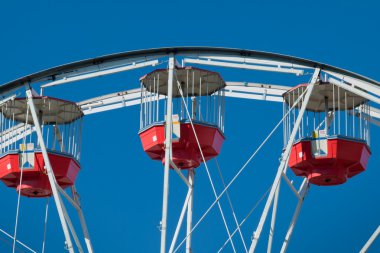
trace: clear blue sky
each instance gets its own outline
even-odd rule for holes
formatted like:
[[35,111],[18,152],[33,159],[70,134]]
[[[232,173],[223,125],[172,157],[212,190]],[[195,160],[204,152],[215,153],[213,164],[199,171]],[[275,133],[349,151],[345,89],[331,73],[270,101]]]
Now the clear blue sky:
[[[188,1],[95,1],[4,1],[0,2],[0,84],[33,72],[74,61],[122,51],[169,46],[214,46],[240,48],[274,52],[311,59],[344,68],[380,80],[379,64],[380,52],[380,20],[378,12],[380,5],[376,0],[302,1]],[[138,106],[91,116],[84,121],[82,168],[77,183],[96,252],[158,252],[160,236],[157,226],[161,216],[163,166],[151,160],[143,153],[138,135]],[[379,129],[372,126],[372,154],[367,171],[338,187],[312,187],[303,208],[288,252],[357,252],[380,223],[380,210],[378,182],[380,158]],[[227,99],[226,140],[219,160],[225,178],[228,182],[281,117],[281,106],[264,102]],[[267,189],[273,179],[282,147],[281,131],[274,136],[231,189],[231,195],[240,221]],[[101,78],[92,82],[77,83],[51,90],[49,94],[77,101],[105,93],[137,87],[139,75],[145,74],[143,70],[112,78]],[[18,238],[40,252],[42,242],[45,201],[22,198]],[[215,209],[194,234],[193,252],[215,252],[227,238],[218,211]],[[297,201],[288,188],[281,191],[280,210],[274,252],[278,251]],[[0,228],[13,233],[17,196],[16,192],[0,184],[1,207]],[[197,169],[194,219],[196,222],[214,199],[203,168]],[[171,173],[169,235],[171,239],[185,194],[185,188],[175,173]],[[54,205],[51,200],[46,252],[63,252],[63,235]],[[262,203],[243,228],[247,241],[255,228],[263,207]],[[257,81],[256,75],[242,77],[228,72],[229,81]],[[209,165],[219,192],[222,188],[214,163]],[[264,233],[258,250],[264,251],[268,233]],[[1,239],[0,252],[10,252],[11,248]],[[380,252],[379,239],[370,252]],[[283,79],[286,85],[297,85],[289,80]],[[227,202],[223,200],[225,212],[229,214]],[[76,217],[73,208],[69,208],[72,217]],[[241,244],[236,236],[237,247],[241,249]],[[79,232],[78,220],[73,219]],[[233,226],[230,213],[228,222]],[[277,78],[276,83],[281,84],[281,79]],[[232,251],[228,246],[224,252]]]

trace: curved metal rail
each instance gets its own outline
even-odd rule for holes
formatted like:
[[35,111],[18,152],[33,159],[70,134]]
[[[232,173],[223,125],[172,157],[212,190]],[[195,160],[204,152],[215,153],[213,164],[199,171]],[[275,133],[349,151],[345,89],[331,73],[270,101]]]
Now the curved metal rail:
[[288,67],[309,68],[318,68],[325,71],[345,77],[353,78],[376,86],[380,86],[379,82],[372,79],[347,70],[322,63],[314,61],[291,56],[267,52],[249,50],[214,47],[166,47],[164,48],[150,49],[117,53],[79,61],[55,67],[25,76],[4,84],[0,86],[0,95],[18,88],[27,83],[45,82],[52,81],[65,77],[65,75],[75,73],[81,71],[93,72],[102,68],[108,69],[119,66],[122,66],[129,62],[143,62],[173,54],[176,56],[193,57],[197,58],[216,59],[238,61],[245,63],[251,62],[260,64],[260,66],[273,65]]

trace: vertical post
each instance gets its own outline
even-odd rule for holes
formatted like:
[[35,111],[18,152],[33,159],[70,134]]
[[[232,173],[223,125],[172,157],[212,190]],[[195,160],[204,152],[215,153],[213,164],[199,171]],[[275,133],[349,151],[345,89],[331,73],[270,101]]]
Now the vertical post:
[[328,113],[329,111],[328,98],[326,95],[324,99],[325,101],[324,100],[325,104],[325,130],[326,136],[328,135],[329,125],[329,120]]
[[276,190],[274,198],[274,202],[272,210],[272,215],[270,227],[269,236],[268,240],[267,253],[271,253],[272,249],[272,245],[274,234],[275,225],[276,219],[277,209],[279,196],[280,186],[280,181]]
[[337,133],[338,135],[341,134],[341,124],[340,120],[341,116],[340,106],[341,102],[340,92],[340,88],[338,85],[337,89],[338,87],[338,92],[337,90],[338,96],[337,101],[338,107],[337,105],[338,113],[338,133]]
[[52,168],[47,152],[45,144],[43,138],[41,127],[33,100],[32,92],[28,86],[26,92],[27,98],[27,102],[30,108],[31,113],[35,127],[35,128],[40,145],[42,152],[44,160],[46,166],[47,174],[50,184],[55,202],[62,227],[66,241],[67,248],[70,253],[74,253],[74,251],[67,224],[64,215],[63,204],[60,198],[56,185],[56,180]]
[[89,253],[93,253],[93,247],[91,242],[90,237],[87,226],[85,218],[83,212],[80,202],[79,197],[78,199],[78,194],[74,185],[71,188],[74,200],[80,208],[78,209],[77,210],[81,225],[84,237],[85,237],[85,241],[87,249]]
[[192,116],[191,114],[192,120],[196,120],[196,110],[197,106],[196,103],[196,99],[193,95],[191,98],[192,112]]
[[143,112],[144,104],[145,100],[143,103],[143,85],[141,81],[140,83],[141,88],[140,91],[140,95],[141,93],[140,98],[140,129],[142,129],[144,125],[143,124]]
[[168,206],[169,186],[169,173],[170,159],[172,130],[172,96],[173,92],[174,64],[174,56],[172,53],[169,57],[168,81],[167,102],[166,126],[165,131],[165,157],[164,174],[163,197],[162,217],[161,224],[161,247],[160,252],[165,253],[166,249],[166,243],[167,221],[167,210]]
[[175,245],[177,241],[179,232],[181,228],[183,221],[185,213],[187,209],[188,203],[192,189],[193,188],[189,188],[185,200],[177,225],[173,238],[171,245],[169,249],[169,253],[173,253]]
[[254,252],[261,234],[264,224],[268,214],[269,209],[271,206],[275,192],[277,188],[283,172],[287,165],[288,158],[290,154],[293,143],[302,119],[304,113],[312,92],[315,84],[319,77],[320,69],[316,68],[308,88],[307,92],[305,96],[304,102],[302,105],[297,118],[294,125],[290,136],[285,150],[281,159],[281,163],[280,164],[271,189],[266,203],[256,231],[254,231],[253,235],[253,239],[248,253],[252,253]]
[[192,234],[191,236],[192,227],[193,207],[193,203],[194,175],[194,169],[192,168],[188,170],[188,178],[190,185],[191,183],[190,195],[188,203],[187,216],[187,231],[186,236],[187,234],[186,243],[186,253],[190,253],[192,252],[191,248],[191,244]]

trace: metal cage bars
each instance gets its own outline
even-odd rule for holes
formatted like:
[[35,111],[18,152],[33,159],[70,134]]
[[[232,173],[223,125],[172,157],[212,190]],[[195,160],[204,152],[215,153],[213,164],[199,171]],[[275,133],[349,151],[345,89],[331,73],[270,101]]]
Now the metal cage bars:
[[[335,136],[337,135],[361,140],[365,141],[369,146],[370,142],[370,138],[369,131],[370,125],[366,119],[366,115],[370,115],[370,104],[366,101],[358,105],[348,105],[347,91],[333,84],[333,101],[332,109],[326,109],[325,111],[315,112],[307,110],[305,114],[302,117],[300,127],[299,125],[295,139],[296,141],[305,138],[311,138],[313,135],[313,131],[317,131],[322,129],[326,129],[326,136]],[[291,131],[294,126],[300,110],[300,103],[293,112],[288,114],[291,106],[284,99],[283,104],[283,115],[287,115],[284,121],[283,130],[284,146],[286,145],[289,139]],[[305,91],[306,87],[305,86],[292,90],[285,94],[287,101],[294,103],[301,93]],[[339,96],[343,93],[344,104],[342,108],[339,101]],[[352,101],[354,104],[354,99]]]
[[[219,89],[210,95],[205,95],[193,96],[188,94],[194,94],[194,89],[202,89],[202,85],[206,86],[207,94],[208,92],[208,86],[207,77],[198,79],[199,86],[195,88],[194,71],[196,70],[188,69],[187,70],[186,82],[182,85],[186,86],[186,92],[184,95],[185,99],[183,100],[179,97],[173,97],[172,100],[173,115],[178,115],[180,121],[190,121],[184,109],[184,102],[190,110],[192,115],[195,115],[194,121],[210,124],[218,126],[221,131],[224,131],[225,113],[225,92],[223,89]],[[148,89],[141,83],[140,117],[140,129],[143,129],[155,123],[163,122],[167,113],[168,96],[158,94],[160,79],[160,73],[156,73],[154,77],[147,81],[151,82]]]
[[[35,149],[40,151],[41,147],[40,142],[37,135],[35,125],[24,122],[18,121],[14,118],[16,112],[12,100],[0,106],[0,156],[4,154],[12,151],[16,152],[20,149],[20,145],[24,143],[23,138],[26,138],[26,143],[31,143],[35,144]],[[66,124],[59,124],[56,119],[55,124],[46,124],[42,119],[40,123],[43,137],[45,141],[46,148],[49,150],[58,152],[72,156],[79,161],[81,152],[82,140],[81,136],[82,134],[83,119],[82,118]],[[63,110],[71,111],[75,104],[71,105],[67,105]],[[11,115],[11,117],[5,117],[4,114]]]

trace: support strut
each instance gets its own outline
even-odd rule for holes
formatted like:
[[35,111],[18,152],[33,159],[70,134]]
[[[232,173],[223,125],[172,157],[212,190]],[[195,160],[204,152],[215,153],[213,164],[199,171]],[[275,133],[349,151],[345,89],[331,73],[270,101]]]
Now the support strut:
[[167,101],[166,129],[165,130],[165,156],[164,175],[163,198],[162,214],[161,227],[161,247],[160,252],[165,253],[166,249],[166,243],[167,223],[167,219],[169,188],[169,175],[170,159],[172,131],[172,101],[174,69],[175,59],[172,53],[169,58],[168,82]]
[[254,231],[253,235],[253,239],[248,253],[253,253],[255,250],[258,242],[265,222],[270,208],[272,204],[274,196],[280,181],[282,173],[286,169],[287,165],[288,158],[290,154],[293,143],[298,129],[301,123],[302,118],[311,95],[315,84],[319,77],[320,69],[316,68],[312,78],[300,110],[287,144],[286,148],[281,159],[281,163],[280,164],[271,189],[266,203],[256,231]]
[[43,138],[41,127],[33,100],[32,92],[28,85],[26,92],[27,98],[27,102],[30,108],[31,113],[35,127],[38,139],[42,152],[45,163],[47,174],[51,187],[56,206],[61,223],[65,238],[67,248],[70,253],[74,253],[74,251],[67,224],[64,215],[63,203],[59,195],[56,185],[56,181],[46,148]]

